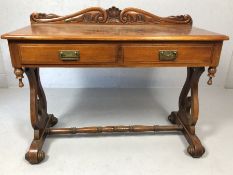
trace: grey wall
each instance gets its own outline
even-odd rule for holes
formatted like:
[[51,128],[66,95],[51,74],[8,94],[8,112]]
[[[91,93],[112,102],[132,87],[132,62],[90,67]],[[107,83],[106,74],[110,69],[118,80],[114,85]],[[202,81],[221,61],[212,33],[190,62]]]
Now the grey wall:
[[225,85],[225,88],[233,89],[233,54],[232,52],[231,63],[230,62],[228,72]]
[[[73,1],[57,0],[58,1],[45,0],[36,1],[28,0],[20,1],[14,0],[1,1],[0,12],[0,34],[11,31],[29,24],[29,15],[35,11],[39,12],[56,13],[62,15],[72,13],[91,6],[100,6],[104,8],[108,8],[114,5],[120,8],[129,7],[129,6],[143,9],[161,16],[165,16],[183,14],[190,14],[194,21],[194,26],[208,29],[217,32],[229,35],[232,39],[233,35],[233,17],[232,13],[233,5],[233,0],[204,0],[206,1],[200,0],[168,0],[164,1],[158,0],[139,0],[125,1],[121,0],[117,1],[109,0],[79,0]],[[42,80],[45,87],[130,87],[180,87],[185,78],[185,68],[145,69],[90,69],[86,68],[82,69],[47,69],[49,68],[41,70]],[[233,88],[233,71],[228,71],[229,68],[233,66],[233,62],[230,67],[230,61],[233,48],[233,41],[226,41],[224,45],[220,64],[218,69],[217,76],[214,80],[213,87],[224,87],[225,85],[230,88]],[[0,46],[3,58],[0,55],[0,86],[16,87],[18,83],[15,79],[11,65],[9,53],[6,40],[0,40]],[[201,81],[201,86],[205,87],[207,79],[206,73],[203,74]],[[228,84],[225,84],[227,78]],[[5,72],[3,68],[3,64],[5,68]],[[7,82],[5,79],[7,74]],[[26,78],[23,82],[27,82]]]
[[5,71],[3,62],[1,48],[0,49],[0,88],[3,88],[8,87],[7,76],[7,75]]

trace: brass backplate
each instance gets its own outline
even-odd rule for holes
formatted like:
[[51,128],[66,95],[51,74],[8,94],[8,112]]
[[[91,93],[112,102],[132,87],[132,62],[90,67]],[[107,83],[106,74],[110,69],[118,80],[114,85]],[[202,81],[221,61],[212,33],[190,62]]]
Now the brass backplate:
[[78,61],[80,58],[80,51],[76,50],[61,50],[63,51],[59,51],[59,56],[61,60],[66,61]]
[[160,50],[159,53],[159,60],[162,61],[174,61],[177,57],[178,52],[175,50]]

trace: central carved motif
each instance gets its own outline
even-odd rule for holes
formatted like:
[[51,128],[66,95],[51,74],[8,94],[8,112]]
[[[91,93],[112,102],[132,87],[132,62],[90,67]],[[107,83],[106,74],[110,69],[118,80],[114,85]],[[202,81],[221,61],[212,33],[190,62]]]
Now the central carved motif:
[[108,18],[108,23],[119,23],[120,22],[120,18],[121,10],[117,9],[119,8],[113,7],[111,8],[110,8],[107,10],[106,11]]

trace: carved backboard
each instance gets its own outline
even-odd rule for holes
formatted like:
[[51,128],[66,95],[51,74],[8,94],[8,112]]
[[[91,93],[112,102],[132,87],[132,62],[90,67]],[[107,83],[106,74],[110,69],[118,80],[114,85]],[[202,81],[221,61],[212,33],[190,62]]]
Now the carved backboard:
[[164,17],[160,17],[153,14],[140,9],[134,8],[127,8],[123,10],[121,10],[115,7],[112,7],[106,10],[98,7],[91,7],[93,8],[88,8],[73,14],[65,16],[60,16],[55,14],[35,13],[31,14],[30,19],[32,24],[39,23],[66,23],[89,24],[183,24],[192,25],[192,20],[191,16],[187,15],[174,16]]

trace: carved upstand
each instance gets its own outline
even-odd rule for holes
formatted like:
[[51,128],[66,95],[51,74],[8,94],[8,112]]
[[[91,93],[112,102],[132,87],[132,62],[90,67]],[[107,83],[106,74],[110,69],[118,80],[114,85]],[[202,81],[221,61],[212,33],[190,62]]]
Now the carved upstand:
[[[28,78],[30,86],[30,107],[31,123],[34,130],[34,138],[29,149],[25,157],[31,164],[36,164],[44,160],[45,154],[42,150],[43,143],[48,135],[67,134],[75,134],[125,132],[136,132],[179,131],[183,133],[189,144],[187,150],[190,155],[195,158],[201,157],[204,154],[205,150],[195,133],[195,128],[198,118],[199,113],[198,92],[198,81],[207,66],[209,79],[207,84],[212,84],[212,79],[215,75],[219,61],[223,40],[228,40],[227,36],[192,27],[192,18],[188,15],[164,17],[159,17],[148,12],[134,8],[127,8],[123,10],[113,7],[106,10],[95,6],[67,16],[59,16],[54,14],[34,13],[30,16],[31,25],[13,32],[2,35],[1,37],[8,40],[12,63],[16,77],[19,81],[19,86],[23,87],[24,72]],[[40,81],[39,68],[42,67],[140,67],[187,67],[187,77],[179,98],[179,108],[177,112],[172,112],[168,118],[172,124],[167,126],[154,125],[150,126],[145,125],[92,127],[52,128],[59,121],[52,114],[48,114],[46,98]]]

